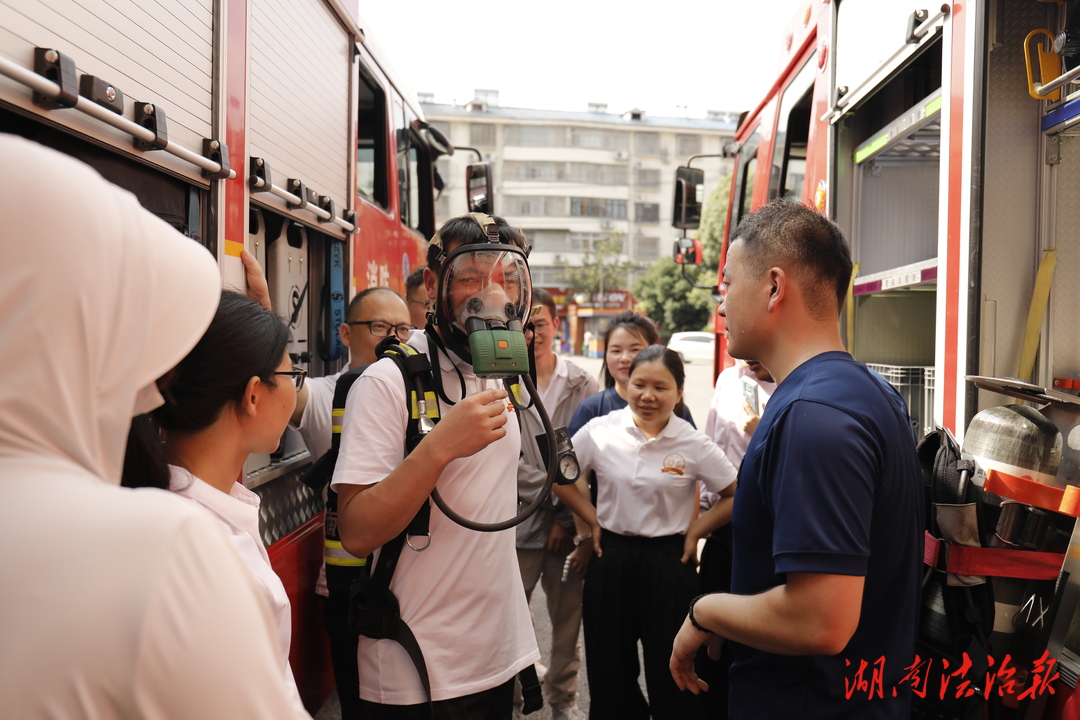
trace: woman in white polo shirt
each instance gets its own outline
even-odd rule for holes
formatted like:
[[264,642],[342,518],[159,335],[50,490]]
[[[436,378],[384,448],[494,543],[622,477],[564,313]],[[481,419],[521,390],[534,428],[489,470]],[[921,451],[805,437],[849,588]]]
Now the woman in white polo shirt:
[[229,540],[264,593],[276,625],[286,680],[295,690],[295,683],[288,658],[291,641],[291,605],[283,584],[273,569],[259,531],[260,496],[236,482],[250,453],[269,453],[276,449],[295,406],[297,393],[306,372],[292,367],[288,350],[289,330],[280,318],[248,297],[223,290],[215,316],[200,341],[161,382],[166,404],[132,421],[122,483],[128,487],[165,487],[205,508],[221,524]]
[[[699,479],[730,507],[736,470],[717,446],[680,416],[685,371],[677,353],[655,344],[639,352],[631,365],[626,408],[591,420],[572,437],[584,477],[590,469],[597,477],[597,507],[589,503],[587,487],[560,487],[556,492],[600,538],[596,555],[587,568],[583,601],[583,613],[592,720],[652,718],[659,720],[692,717],[697,698],[679,691],[668,670],[672,642],[684,618],[689,601],[696,594],[697,580],[693,563],[683,563],[684,537],[694,514]],[[642,640],[648,701],[639,690],[637,642]]]

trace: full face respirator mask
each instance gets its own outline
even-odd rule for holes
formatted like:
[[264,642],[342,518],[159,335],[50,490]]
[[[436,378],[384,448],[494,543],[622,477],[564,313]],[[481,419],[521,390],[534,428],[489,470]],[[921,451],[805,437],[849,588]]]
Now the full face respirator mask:
[[531,282],[526,252],[517,246],[501,242],[495,221],[488,215],[473,212],[472,217],[486,234],[486,241],[458,246],[442,262],[438,285],[437,322],[447,345],[463,359],[471,363],[477,377],[498,378],[515,377],[529,372],[528,351],[524,333],[531,306]]

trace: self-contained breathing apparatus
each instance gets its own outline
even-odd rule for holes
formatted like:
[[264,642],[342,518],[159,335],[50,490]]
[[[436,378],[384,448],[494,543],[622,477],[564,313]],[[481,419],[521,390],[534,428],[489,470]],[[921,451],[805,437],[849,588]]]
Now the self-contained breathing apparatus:
[[[408,419],[405,435],[405,454],[409,455],[440,420],[439,401],[454,405],[443,389],[438,355],[440,351],[470,362],[477,377],[502,379],[516,411],[523,412],[521,388],[524,384],[543,424],[545,435],[535,439],[546,444],[547,480],[538,497],[515,517],[496,523],[481,523],[463,517],[448,506],[435,487],[430,498],[448,518],[467,528],[485,533],[509,529],[526,520],[547,501],[553,483],[572,484],[577,478],[577,461],[564,428],[554,429],[533,381],[531,357],[524,333],[530,312],[531,283],[525,250],[501,241],[494,219],[476,212],[470,215],[485,233],[486,242],[462,245],[441,257],[436,308],[429,316],[425,331],[431,357],[390,336],[376,347],[377,357],[392,359],[398,366],[405,382]],[[399,603],[389,587],[404,545],[419,553],[432,542],[429,531],[430,503],[425,501],[405,530],[380,549],[378,559],[353,557],[342,547],[337,522],[337,494],[329,488],[325,519],[325,555],[328,586],[331,592],[349,590],[349,626],[357,636],[398,641],[407,651],[419,675],[430,705],[430,681],[420,644],[401,617]],[[349,389],[365,368],[357,368],[341,375],[334,392],[332,447],[305,475],[305,483],[320,491],[330,483],[340,448],[341,424]],[[525,715],[541,708],[543,703],[535,668],[531,666],[521,672]],[[466,395],[464,378],[456,368],[461,384],[460,398]],[[438,233],[430,243],[442,249]],[[424,536],[422,545],[413,542]]]
[[[924,472],[927,518],[922,614],[917,648],[918,660],[954,670],[964,667],[976,690],[972,693],[927,693],[914,696],[914,706],[925,718],[1001,719],[1007,707],[1018,708],[1015,717],[1025,717],[1024,689],[1036,680],[1039,658],[1046,652],[1068,574],[1061,571],[1078,509],[1067,502],[1065,469],[1061,424],[1051,421],[1058,403],[1041,388],[1017,381],[971,377],[978,387],[1040,403],[1041,411],[1025,405],[994,406],[977,414],[969,424],[962,449],[948,430],[938,428],[921,441],[918,449]],[[989,679],[1011,671],[1015,690],[1010,696],[988,687]],[[1074,409],[1070,421],[1074,426],[1080,409]],[[1002,667],[1007,658],[1014,670]]]

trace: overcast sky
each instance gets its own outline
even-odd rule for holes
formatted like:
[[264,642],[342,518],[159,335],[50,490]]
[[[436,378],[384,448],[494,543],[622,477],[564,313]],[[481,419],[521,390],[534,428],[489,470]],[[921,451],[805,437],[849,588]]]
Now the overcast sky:
[[362,26],[375,39],[404,84],[416,92],[432,92],[436,102],[464,104],[477,88],[498,90],[501,106],[585,111],[589,102],[607,103],[609,111],[620,113],[637,106],[655,116],[704,117],[706,110],[748,110],[768,88],[770,77],[778,63],[785,26],[809,0],[668,0],[664,2],[615,3],[598,0],[550,0],[524,3],[511,0],[412,0],[406,3],[358,0]]

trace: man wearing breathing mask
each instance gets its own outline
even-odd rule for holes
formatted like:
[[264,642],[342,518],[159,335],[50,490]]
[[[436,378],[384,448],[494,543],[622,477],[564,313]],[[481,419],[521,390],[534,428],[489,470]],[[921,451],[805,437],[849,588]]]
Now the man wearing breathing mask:
[[[436,324],[410,334],[409,345],[430,357],[437,408],[428,406],[425,413],[440,420],[406,456],[410,409],[402,373],[391,359],[380,360],[357,379],[349,392],[332,486],[339,494],[339,525],[346,551],[361,559],[400,535],[437,485],[440,494],[458,513],[479,522],[497,522],[516,515],[520,431],[506,391],[485,373],[527,373],[528,361],[522,329],[528,318],[531,288],[522,235],[500,219],[474,213],[449,220],[430,243],[424,280],[429,298],[435,301]],[[510,717],[515,674],[540,659],[518,570],[513,532],[476,532],[456,524],[440,511],[431,512],[428,537],[409,537],[393,574],[392,590],[400,606],[400,616],[415,636],[425,660],[434,718]],[[359,646],[360,695],[365,718],[431,717],[421,676],[404,647],[393,640],[361,638]]]

